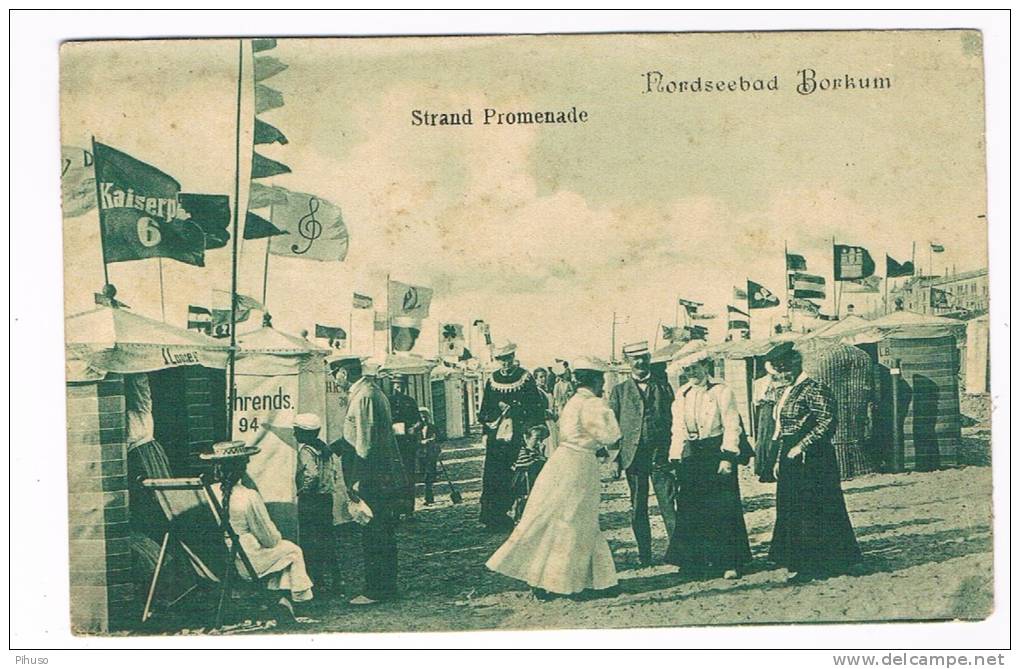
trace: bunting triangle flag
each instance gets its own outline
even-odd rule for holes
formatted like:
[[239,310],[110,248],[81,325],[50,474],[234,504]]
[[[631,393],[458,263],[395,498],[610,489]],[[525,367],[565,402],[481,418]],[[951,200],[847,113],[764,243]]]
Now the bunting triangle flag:
[[280,229],[264,218],[249,211],[246,215],[245,227],[243,234],[243,239],[250,240],[265,238],[285,234],[285,231]]
[[254,79],[257,82],[267,79],[287,69],[289,67],[274,57],[266,56],[254,58]]
[[277,204],[286,204],[288,200],[286,191],[282,189],[270,186],[266,186],[257,182],[250,182],[248,209],[259,209],[271,206]]
[[277,42],[276,38],[258,38],[252,40],[252,48],[254,52],[264,51],[273,49],[277,46]]
[[284,145],[288,143],[286,136],[277,128],[255,117],[254,134],[254,144],[264,144],[277,143]]
[[277,108],[282,107],[284,103],[283,96],[280,92],[261,84],[255,84],[255,113],[258,114]]
[[264,178],[283,174],[290,173],[291,169],[283,163],[267,158],[253,151],[252,172],[252,178]]

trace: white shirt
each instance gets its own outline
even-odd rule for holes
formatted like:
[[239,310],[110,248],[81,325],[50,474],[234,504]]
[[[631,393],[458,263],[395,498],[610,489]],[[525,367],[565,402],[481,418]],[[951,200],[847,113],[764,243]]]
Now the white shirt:
[[772,438],[774,440],[779,440],[781,433],[781,427],[780,418],[782,410],[793,388],[802,383],[809,377],[802,371],[794,382],[794,383],[786,387],[777,402],[773,410],[773,414],[775,426]]
[[711,388],[688,383],[681,387],[674,400],[672,407],[673,425],[672,438],[669,453],[669,460],[681,460],[688,441],[723,436],[721,450],[733,453],[739,453],[740,419],[734,394],[727,384],[712,382]]

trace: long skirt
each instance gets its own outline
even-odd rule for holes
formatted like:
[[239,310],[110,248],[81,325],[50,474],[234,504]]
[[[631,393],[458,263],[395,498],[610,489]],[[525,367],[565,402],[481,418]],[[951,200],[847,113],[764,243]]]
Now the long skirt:
[[568,595],[588,590],[600,590],[616,586],[618,581],[610,548],[599,527],[599,505],[601,493],[598,462],[593,452],[561,444],[545,465],[535,481],[519,524],[504,544],[491,556],[486,565],[489,569],[553,593]]
[[496,440],[493,433],[487,433],[485,440],[485,456],[480,504],[480,520],[483,524],[494,528],[509,527],[513,522],[508,514],[514,502],[514,495],[512,487],[513,473],[512,468],[523,442],[516,438],[511,442]]
[[679,466],[676,523],[665,558],[666,562],[694,572],[703,571],[711,568],[721,571],[740,568],[752,559],[741,500],[736,464],[730,474],[722,475],[718,473],[721,438],[705,440],[692,444],[691,453]]
[[815,444],[806,458],[789,459],[786,454],[794,444],[784,441],[781,452],[776,497],[776,520],[769,555],[769,560],[792,571],[814,576],[824,576],[843,573],[851,566],[861,560],[861,554],[846,507],[840,481],[840,472],[832,444],[828,442]]

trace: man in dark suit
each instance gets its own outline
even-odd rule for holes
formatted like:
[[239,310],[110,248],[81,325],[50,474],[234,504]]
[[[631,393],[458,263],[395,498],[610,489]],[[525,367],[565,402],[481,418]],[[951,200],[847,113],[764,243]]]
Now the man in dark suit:
[[365,584],[365,593],[350,602],[356,605],[372,604],[382,600],[395,598],[397,594],[397,548],[395,527],[406,485],[406,476],[393,433],[390,403],[376,382],[380,364],[369,359],[362,364],[356,361],[347,367],[348,377],[353,383],[341,442],[343,475],[352,501],[363,500],[373,512],[371,520],[361,527]]
[[644,566],[653,564],[648,504],[650,488],[654,489],[660,513],[665,523],[668,536],[672,536],[675,523],[675,482],[668,460],[668,452],[671,439],[673,392],[667,381],[651,376],[651,355],[646,341],[624,346],[623,352],[631,366],[631,374],[627,379],[613,387],[610,393],[609,403],[619,423],[622,435],[619,451],[614,464],[618,471],[626,471],[631,503],[631,523],[638,549],[640,563]]

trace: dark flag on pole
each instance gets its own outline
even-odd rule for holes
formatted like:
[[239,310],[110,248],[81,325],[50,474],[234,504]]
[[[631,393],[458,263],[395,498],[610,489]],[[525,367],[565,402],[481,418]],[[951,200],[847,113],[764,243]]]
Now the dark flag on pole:
[[228,228],[231,218],[229,197],[225,195],[216,195],[185,193],[179,193],[178,202],[185,212],[190,215],[190,220],[198,225],[205,235],[205,250],[217,249],[226,246],[230,238]]
[[276,142],[282,145],[286,145],[289,141],[284,134],[278,129],[270,124],[255,118],[254,133],[254,144],[267,144]]
[[269,221],[254,213],[249,211],[246,215],[245,224],[243,235],[244,239],[251,240],[270,237],[287,233],[274,225]]
[[869,252],[863,247],[837,244],[833,246],[834,281],[840,281],[860,279],[873,275],[875,271],[875,264]]
[[347,334],[342,328],[338,327],[327,326],[316,324],[315,329],[315,338],[328,340],[328,344],[329,348],[337,350],[343,349],[346,345],[347,339]]
[[733,287],[733,301],[747,301],[748,297],[746,290],[737,287]]
[[747,292],[749,301],[748,305],[750,309],[760,309],[774,307],[780,305],[780,300],[774,293],[762,285],[749,279],[747,282]]
[[806,271],[807,265],[805,257],[799,254],[794,254],[787,252],[786,255],[786,266],[788,272],[801,271]]
[[178,203],[180,184],[172,177],[152,166],[138,160],[127,154],[97,142],[94,152],[100,222],[103,240],[104,262],[109,263],[160,257],[165,257],[196,266],[204,266],[205,234],[200,226],[187,218],[187,214]]
[[252,166],[252,178],[263,178],[270,177],[282,174],[290,173],[291,169],[286,165],[277,161],[265,157],[257,153],[253,153]]
[[354,309],[371,309],[373,306],[373,301],[372,297],[354,292],[352,300],[352,305]]
[[914,265],[912,261],[899,262],[887,254],[886,257],[886,278],[895,278],[914,275]]

